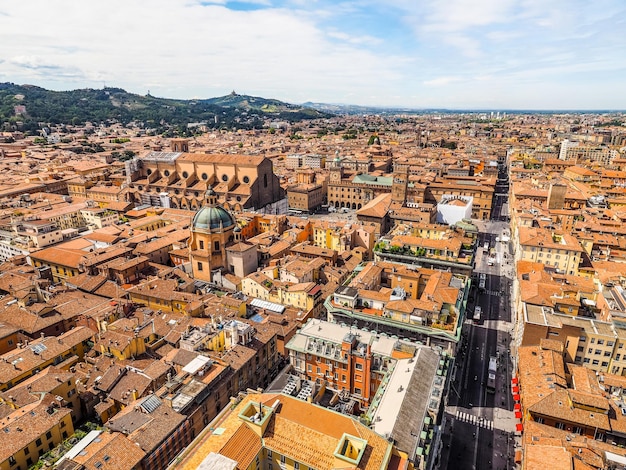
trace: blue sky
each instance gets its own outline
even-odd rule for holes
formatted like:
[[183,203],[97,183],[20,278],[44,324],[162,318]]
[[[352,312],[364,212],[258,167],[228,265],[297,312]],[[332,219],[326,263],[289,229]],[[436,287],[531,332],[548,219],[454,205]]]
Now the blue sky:
[[408,0],[364,1],[298,0],[209,1],[183,0],[120,1],[25,0],[0,3],[0,82],[29,83],[56,90],[109,86],[120,87],[135,93],[174,98],[205,98],[224,95],[231,91],[298,103],[308,101],[383,106],[503,109],[626,109],[626,2],[619,0]]

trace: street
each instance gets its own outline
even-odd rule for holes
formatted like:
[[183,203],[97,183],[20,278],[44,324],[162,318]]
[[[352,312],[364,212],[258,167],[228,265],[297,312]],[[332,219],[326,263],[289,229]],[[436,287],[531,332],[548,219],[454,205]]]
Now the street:
[[[511,310],[511,287],[514,274],[513,255],[511,246],[506,197],[495,197],[492,221],[475,221],[480,231],[478,240],[472,292],[470,296],[457,362],[456,372],[449,395],[446,410],[447,427],[444,433],[444,448],[440,468],[457,469],[503,469],[516,468],[513,459],[515,447],[513,403],[510,389],[512,366],[510,346],[514,320]],[[493,356],[497,358],[497,371],[494,391],[487,391],[488,360]],[[472,321],[473,310],[478,304],[482,310],[481,321]],[[478,289],[478,279],[482,272],[486,276],[484,289]],[[492,266],[488,261],[489,255],[495,250],[495,261]],[[505,242],[499,241],[503,236],[507,237]]]

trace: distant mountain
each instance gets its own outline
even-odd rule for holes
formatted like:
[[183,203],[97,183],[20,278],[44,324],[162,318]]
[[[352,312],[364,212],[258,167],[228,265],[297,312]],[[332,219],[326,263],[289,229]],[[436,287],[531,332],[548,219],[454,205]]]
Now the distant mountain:
[[149,95],[145,96],[129,93],[120,88],[86,89],[67,91],[53,91],[31,85],[18,85],[11,83],[0,83],[0,129],[20,121],[27,127],[35,126],[39,123],[66,124],[82,124],[86,122],[119,122],[126,124],[132,121],[142,123],[147,127],[167,127],[176,126],[185,127],[190,123],[202,122],[211,128],[261,128],[267,119],[293,122],[305,119],[312,119],[328,117],[328,113],[298,105],[288,104],[281,101],[241,95],[235,93],[222,97],[206,99],[183,100],[160,98]]
[[312,108],[322,112],[334,114],[352,114],[356,115],[369,114],[401,114],[405,113],[410,114],[419,114],[432,112],[434,110],[428,110],[412,108],[383,107],[369,106],[364,106],[344,104],[306,102],[301,105],[307,108]]
[[269,99],[245,95],[240,95],[233,91],[228,95],[220,97],[200,100],[205,103],[222,107],[242,109],[249,112],[254,111],[273,114],[278,113],[297,113],[304,112],[309,114],[313,117],[325,117],[325,113],[303,105],[296,105],[287,103],[274,99]]

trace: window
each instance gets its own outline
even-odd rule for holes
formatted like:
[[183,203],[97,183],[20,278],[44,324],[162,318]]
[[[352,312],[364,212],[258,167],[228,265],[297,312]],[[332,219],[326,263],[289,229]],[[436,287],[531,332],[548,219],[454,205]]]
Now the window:
[[42,442],[41,438],[38,438],[35,442],[36,446],[38,447],[42,445]]
[[267,187],[268,185],[268,181],[267,174],[264,174],[264,187]]
[[363,365],[360,363],[356,363],[355,365],[355,369],[358,370],[363,370]]
[[598,346],[599,345],[604,345],[604,340],[600,339],[597,341]]
[[592,354],[593,352],[593,348],[588,348],[588,354]]
[[169,170],[165,170],[164,173],[164,174],[167,178],[170,174],[170,171]]
[[45,436],[46,436],[46,439],[49,440],[52,438],[52,434],[51,431],[48,431]]
[[582,346],[578,346],[577,350],[578,352],[582,352],[584,351],[584,347]]
[[574,426],[573,431],[576,435],[577,434],[581,435],[582,433],[582,428],[579,426]]
[[614,346],[614,341],[607,341],[607,346],[612,347]]
[[218,241],[214,241],[214,251],[219,251],[220,249],[220,242]]
[[560,422],[556,422],[555,427],[562,430],[563,428],[564,430],[564,423]]
[[598,349],[597,349],[594,351],[594,355],[601,355],[602,353],[602,351]]
[[344,374],[342,374],[342,382],[346,382],[347,380],[346,375]]
[[197,270],[199,271],[203,271],[203,266],[202,262],[198,262],[197,265]]
[[355,386],[354,393],[357,395],[361,395],[362,392],[360,388],[356,387]]
[[189,175],[187,171],[183,171],[182,174],[183,178],[188,178]]
[[601,363],[602,367],[608,367],[608,361],[604,361]]
[[24,448],[24,454],[27,455],[30,453],[30,450],[28,446]]
[[591,343],[594,344],[595,342],[595,338],[592,337],[591,339]]
[[621,355],[622,354],[617,354],[616,356],[616,360],[619,361],[620,361]]
[[208,178],[208,177],[207,173],[202,173],[201,177],[203,181],[204,180],[207,180]]
[[300,466],[298,462],[294,462],[294,470],[299,470],[300,468]]
[[280,457],[280,461],[283,465],[284,464],[286,463],[286,459],[285,455],[281,455]]
[[605,351],[604,354],[605,357],[609,357],[611,356],[611,352],[609,351]]
[[244,176],[243,178],[243,182],[246,184],[247,184],[251,181],[250,180],[248,176]]
[[590,359],[588,358],[584,358],[583,362],[585,363],[589,363],[590,361]]
[[204,248],[204,242],[205,241],[201,240],[199,242],[199,247],[202,251]]
[[316,371],[318,375],[321,374],[321,370],[319,366],[318,368],[317,366]]
[[9,462],[11,466],[14,466],[16,464],[16,460],[15,460],[14,456],[10,456],[9,458]]
[[597,365],[599,364],[599,360],[593,360],[592,363],[592,365]]
[[268,458],[270,458],[270,460],[273,456],[273,455],[271,450],[268,450],[267,453]]

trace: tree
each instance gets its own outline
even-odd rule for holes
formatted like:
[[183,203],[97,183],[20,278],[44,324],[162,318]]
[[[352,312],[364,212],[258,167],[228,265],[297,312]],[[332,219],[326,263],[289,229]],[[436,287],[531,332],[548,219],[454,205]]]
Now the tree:
[[372,135],[371,135],[368,141],[368,145],[374,145],[372,144],[380,145],[380,139],[378,135],[374,134]]

